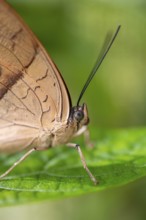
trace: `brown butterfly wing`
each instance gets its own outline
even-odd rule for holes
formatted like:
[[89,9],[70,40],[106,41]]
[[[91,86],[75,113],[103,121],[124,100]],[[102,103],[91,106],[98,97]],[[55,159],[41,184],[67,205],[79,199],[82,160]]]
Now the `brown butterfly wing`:
[[0,0],[0,152],[4,149],[9,149],[13,144],[13,148],[17,148],[18,143],[22,149],[26,147],[33,139],[39,135],[40,128],[44,128],[49,130],[53,129],[55,119],[56,120],[64,123],[68,120],[71,104],[70,97],[64,82],[59,72],[50,58],[40,43],[15,12],[4,0]]

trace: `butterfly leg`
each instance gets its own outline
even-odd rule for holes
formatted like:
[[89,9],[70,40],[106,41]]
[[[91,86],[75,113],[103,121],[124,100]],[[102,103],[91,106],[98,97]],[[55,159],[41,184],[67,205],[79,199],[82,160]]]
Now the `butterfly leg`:
[[94,145],[90,138],[90,133],[88,129],[88,128],[83,132],[85,144],[90,148],[93,148],[94,146]]
[[84,157],[80,147],[78,144],[70,143],[68,143],[67,146],[70,147],[77,149],[79,155],[84,168],[88,174],[90,178],[96,186],[98,184],[98,182],[91,172],[88,168]]
[[93,148],[93,144],[90,139],[90,133],[87,126],[83,126],[82,128],[78,130],[78,131],[74,136],[74,137],[78,136],[82,134],[84,135],[84,139],[85,143],[89,148]]
[[1,175],[0,174],[0,179],[4,178],[6,176],[19,164],[24,160],[33,152],[37,149],[35,148],[33,148],[28,151],[18,160],[5,172]]

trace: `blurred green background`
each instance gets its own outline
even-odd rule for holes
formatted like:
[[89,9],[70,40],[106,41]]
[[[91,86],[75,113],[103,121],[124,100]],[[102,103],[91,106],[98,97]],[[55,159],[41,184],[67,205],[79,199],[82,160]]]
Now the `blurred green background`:
[[[93,66],[102,46],[105,37],[108,31],[115,31],[118,25],[121,24],[122,28],[113,46],[97,74],[88,89],[82,100],[87,103],[91,121],[90,126],[94,126],[100,129],[145,126],[146,122],[146,28],[146,4],[145,0],[110,0],[45,0],[22,0],[8,0],[17,10],[38,37],[45,47],[60,70],[68,86],[74,104],[76,104],[77,99],[84,83]],[[123,187],[109,190],[75,198],[17,207],[3,208],[0,211],[0,219],[14,219],[18,218],[25,219],[69,219],[109,219],[141,220],[146,219],[146,191],[145,187],[146,181],[146,177],[141,180]]]

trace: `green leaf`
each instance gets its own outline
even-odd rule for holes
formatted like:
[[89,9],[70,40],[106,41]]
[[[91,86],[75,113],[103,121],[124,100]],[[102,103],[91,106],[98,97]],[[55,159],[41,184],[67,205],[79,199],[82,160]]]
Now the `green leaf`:
[[[132,129],[105,131],[100,131],[95,129],[91,129],[92,139],[96,143],[93,149],[85,147],[84,143],[81,139],[78,139],[78,143],[80,144],[89,168],[99,181],[99,185],[94,186],[83,168],[80,160],[77,151],[66,147],[60,147],[51,149],[43,152],[41,151],[35,152],[24,161],[4,179],[0,181],[0,206],[17,204],[48,199],[59,198],[84,194],[101,190],[111,187],[123,185],[146,175],[146,131],[145,127],[140,129]],[[1,169],[2,173],[22,155],[19,154],[11,156],[1,155],[0,159]]]

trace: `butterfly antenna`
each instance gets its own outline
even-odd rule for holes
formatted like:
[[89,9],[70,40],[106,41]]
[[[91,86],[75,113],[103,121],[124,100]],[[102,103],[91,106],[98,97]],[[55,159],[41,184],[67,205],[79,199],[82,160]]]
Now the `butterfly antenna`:
[[[121,27],[121,25],[119,25],[115,33],[111,39],[111,34],[108,33],[105,39],[102,49],[94,66],[84,86],[83,85],[83,89],[82,89],[77,102],[77,106],[79,106],[80,101],[82,97],[90,83],[92,79],[96,73],[100,66],[106,56],[112,45]],[[109,42],[109,36],[111,40]]]

